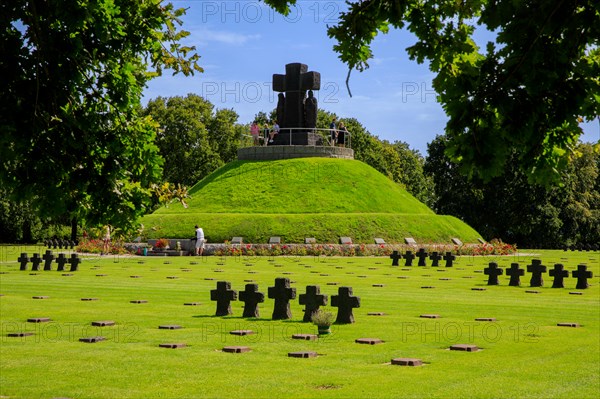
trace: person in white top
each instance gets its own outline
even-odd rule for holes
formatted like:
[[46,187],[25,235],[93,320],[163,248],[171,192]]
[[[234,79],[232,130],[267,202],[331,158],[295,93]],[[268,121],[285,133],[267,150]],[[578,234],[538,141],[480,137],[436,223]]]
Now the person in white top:
[[195,254],[200,256],[203,254],[204,246],[204,240],[205,242],[203,229],[201,228],[197,225],[195,225],[196,233],[196,237]]

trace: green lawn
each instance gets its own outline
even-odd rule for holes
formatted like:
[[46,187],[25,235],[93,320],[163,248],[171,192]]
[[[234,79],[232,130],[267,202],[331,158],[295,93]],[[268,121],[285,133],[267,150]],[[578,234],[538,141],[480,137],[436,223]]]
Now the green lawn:
[[176,202],[140,219],[145,227],[144,235],[148,238],[189,238],[194,234],[193,226],[197,224],[203,228],[209,242],[223,242],[235,236],[242,236],[246,242],[267,243],[270,236],[280,236],[285,243],[303,243],[305,237],[315,237],[319,243],[337,243],[340,236],[350,236],[358,243],[372,243],[375,237],[382,237],[388,242],[403,242],[404,237],[414,237],[419,242],[450,242],[451,237],[458,237],[464,242],[476,242],[480,235],[473,229],[458,219],[448,216],[439,216],[408,193],[405,189],[363,162],[351,160],[320,158],[304,158],[274,161],[234,161],[217,170],[190,189],[191,198],[187,209]]
[[[587,290],[575,290],[575,278],[566,279],[566,289],[551,289],[552,278],[545,274],[545,287],[529,289],[529,273],[522,277],[522,287],[508,287],[508,276],[500,276],[501,286],[488,287],[482,271],[489,261],[497,261],[503,269],[518,261],[524,269],[534,256],[530,255],[486,258],[460,257],[454,268],[392,267],[388,258],[137,258],[96,257],[87,259],[71,277],[57,272],[20,272],[15,261],[20,252],[33,252],[33,248],[0,247],[0,314],[1,318],[0,355],[0,398],[155,398],[230,397],[256,398],[277,397],[328,397],[351,398],[374,397],[596,398],[600,390],[600,253],[526,250],[548,266],[561,262],[570,270],[585,262],[594,274]],[[305,292],[305,285],[320,285],[322,294],[336,294],[338,286],[352,286],[362,305],[354,311],[355,325],[334,325],[332,335],[314,342],[291,340],[292,333],[316,333],[315,326],[302,322],[302,309],[297,299],[292,302],[292,321],[270,321],[274,301],[267,298],[260,307],[261,319],[242,319],[242,302],[234,301],[232,317],[214,317],[215,305],[209,294],[219,280],[231,281],[233,289],[243,290],[246,280],[255,280],[264,296],[276,277],[290,277],[299,294]],[[390,359],[399,357],[421,358],[426,365],[420,367],[390,366]],[[481,352],[467,353],[446,350],[451,344],[472,343],[482,348]],[[312,349],[321,355],[312,359],[289,359],[287,352]],[[222,353],[221,348],[232,345],[250,346],[251,352],[242,354]],[[353,340],[364,337],[379,338],[386,342],[378,345],[359,345]],[[107,340],[91,344],[79,342],[79,338],[102,335]],[[252,329],[255,335],[240,337],[228,334],[235,329]],[[115,320],[115,327],[91,327],[91,321]],[[159,343],[187,343],[183,349],[159,349]],[[6,334],[19,331],[35,332],[33,336],[14,338]],[[51,317],[50,323],[26,323],[31,317]],[[158,330],[161,324],[179,324],[181,330]],[[577,322],[581,328],[557,327],[558,322]],[[419,319],[420,314],[440,314],[440,319]],[[495,317],[496,322],[475,322],[477,317]],[[367,312],[384,312],[385,316],[368,316]],[[200,302],[200,306],[184,306],[184,302]],[[148,300],[143,304],[130,304],[130,300]],[[472,291],[473,287],[487,288],[483,291]],[[31,299],[35,296],[50,296],[46,299]],[[81,301],[81,298],[98,298],[94,301]]]

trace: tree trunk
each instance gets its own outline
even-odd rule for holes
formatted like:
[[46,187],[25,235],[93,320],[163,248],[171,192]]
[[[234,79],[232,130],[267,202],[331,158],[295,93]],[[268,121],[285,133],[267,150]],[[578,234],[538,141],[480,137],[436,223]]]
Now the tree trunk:
[[78,228],[77,217],[73,217],[71,220],[71,241],[77,241],[77,230]]

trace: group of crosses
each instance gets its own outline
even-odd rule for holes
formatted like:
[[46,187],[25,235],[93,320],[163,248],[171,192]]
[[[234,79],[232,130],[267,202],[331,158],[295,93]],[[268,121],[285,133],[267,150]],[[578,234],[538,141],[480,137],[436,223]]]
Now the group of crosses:
[[20,271],[27,271],[27,265],[30,261],[32,265],[31,271],[38,271],[42,262],[44,262],[44,271],[52,271],[52,264],[55,259],[58,266],[56,271],[64,271],[65,264],[70,264],[70,271],[73,272],[78,270],[78,266],[82,261],[77,254],[73,253],[69,259],[64,253],[58,254],[58,257],[55,257],[52,251],[48,250],[41,258],[39,253],[34,253],[32,257],[30,258],[27,253],[21,253],[20,257],[16,260],[20,263]]
[[[272,320],[284,320],[292,318],[290,306],[290,300],[296,299],[296,289],[291,287],[289,278],[276,278],[274,287],[268,287],[268,297],[275,299]],[[354,322],[353,309],[360,307],[360,298],[353,295],[352,287],[338,287],[338,295],[331,296],[331,306],[339,308],[336,319],[336,324],[348,324]],[[231,289],[231,283],[226,281],[218,281],[216,290],[210,290],[211,300],[217,302],[216,316],[232,315],[231,302],[238,299],[238,291]],[[305,306],[303,321],[310,322],[313,314],[317,312],[321,306],[327,305],[328,296],[320,293],[320,287],[316,285],[308,285],[305,293],[299,295],[299,303]],[[258,304],[264,302],[264,293],[258,292],[258,284],[246,284],[244,291],[239,292],[239,300],[245,303],[242,317],[259,317]]]
[[427,257],[431,260],[431,267],[439,267],[439,261],[443,259],[446,261],[445,267],[452,267],[453,263],[456,258],[457,257],[450,252],[448,252],[443,256],[438,252],[435,251],[431,253],[431,255],[426,252],[424,248],[420,248],[418,252],[414,253],[408,249],[402,256],[398,251],[394,251],[390,256],[392,260],[392,266],[399,266],[399,260],[403,258],[405,259],[405,266],[412,266],[412,263],[415,258],[418,258],[418,266],[426,266]]
[[[527,266],[527,272],[531,274],[530,287],[543,287],[543,273],[546,273],[547,267],[541,264],[541,260],[533,259],[532,264]],[[588,288],[588,284],[587,280],[593,277],[592,272],[587,270],[587,266],[583,264],[579,264],[576,269],[571,272],[572,277],[577,279],[576,289],[584,289]],[[569,271],[564,269],[564,264],[555,264],[553,269],[549,271],[549,275],[554,278],[552,288],[564,288],[564,279],[569,277]],[[488,285],[499,285],[498,276],[502,275],[504,270],[498,267],[498,263],[490,262],[488,267],[484,269],[484,274],[488,275]],[[524,276],[525,270],[519,268],[519,263],[511,263],[511,267],[506,270],[506,275],[510,276],[509,286],[520,286],[520,276]]]
[[66,240],[60,239],[50,239],[43,242],[48,247],[48,249],[72,249],[79,244],[78,243],[77,241]]

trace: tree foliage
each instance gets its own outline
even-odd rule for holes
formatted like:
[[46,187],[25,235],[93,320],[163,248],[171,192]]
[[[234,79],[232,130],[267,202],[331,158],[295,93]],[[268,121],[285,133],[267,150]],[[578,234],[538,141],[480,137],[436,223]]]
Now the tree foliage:
[[[525,171],[530,181],[548,183],[560,180],[560,170],[576,158],[576,144],[582,132],[579,123],[597,118],[600,113],[600,5],[596,0],[543,0],[521,1],[504,0],[436,1],[401,0],[348,0],[348,11],[340,13],[340,23],[329,28],[328,35],[338,41],[334,49],[350,69],[365,70],[373,55],[370,45],[378,33],[386,33],[391,28],[405,28],[416,36],[418,42],[406,49],[410,58],[420,63],[428,61],[430,69],[437,74],[432,83],[440,102],[449,118],[445,132],[449,139],[446,152],[467,176],[488,180],[503,173],[509,160]],[[495,40],[487,43],[481,50],[472,38],[477,26],[496,34]],[[296,0],[264,0],[279,12],[287,13]]]
[[426,173],[431,175],[435,183],[435,199],[434,210],[439,213],[455,215],[465,221],[488,239],[499,238],[506,242],[517,243],[520,247],[539,248],[558,248],[568,245],[592,244],[600,241],[600,146],[580,143],[574,148],[580,154],[560,175],[560,185],[547,188],[529,182],[524,172],[517,168],[510,162],[506,165],[502,175],[485,182],[480,179],[468,179],[458,172],[458,166],[444,154],[448,139],[439,135],[429,146],[425,169]]
[[156,141],[164,161],[162,181],[189,186],[193,185],[219,167],[230,161],[236,159],[241,135],[245,128],[237,124],[238,116],[233,110],[227,109],[214,110],[214,106],[210,102],[195,94],[189,94],[185,97],[178,96],[166,98],[160,97],[149,101],[143,112],[159,125],[159,131]]
[[176,28],[183,11],[155,0],[148,1],[118,0],[112,1],[90,0],[70,1],[10,0],[0,3],[0,73],[2,77],[0,105],[0,184],[5,187],[13,200],[27,202],[33,211],[43,217],[84,218],[89,224],[108,223],[118,226],[129,226],[138,214],[143,213],[150,200],[149,186],[160,177],[161,160],[154,142],[156,126],[151,120],[138,114],[140,98],[147,81],[167,68],[187,74],[202,70],[197,64],[198,57],[193,48],[183,46],[178,43],[187,33]]

